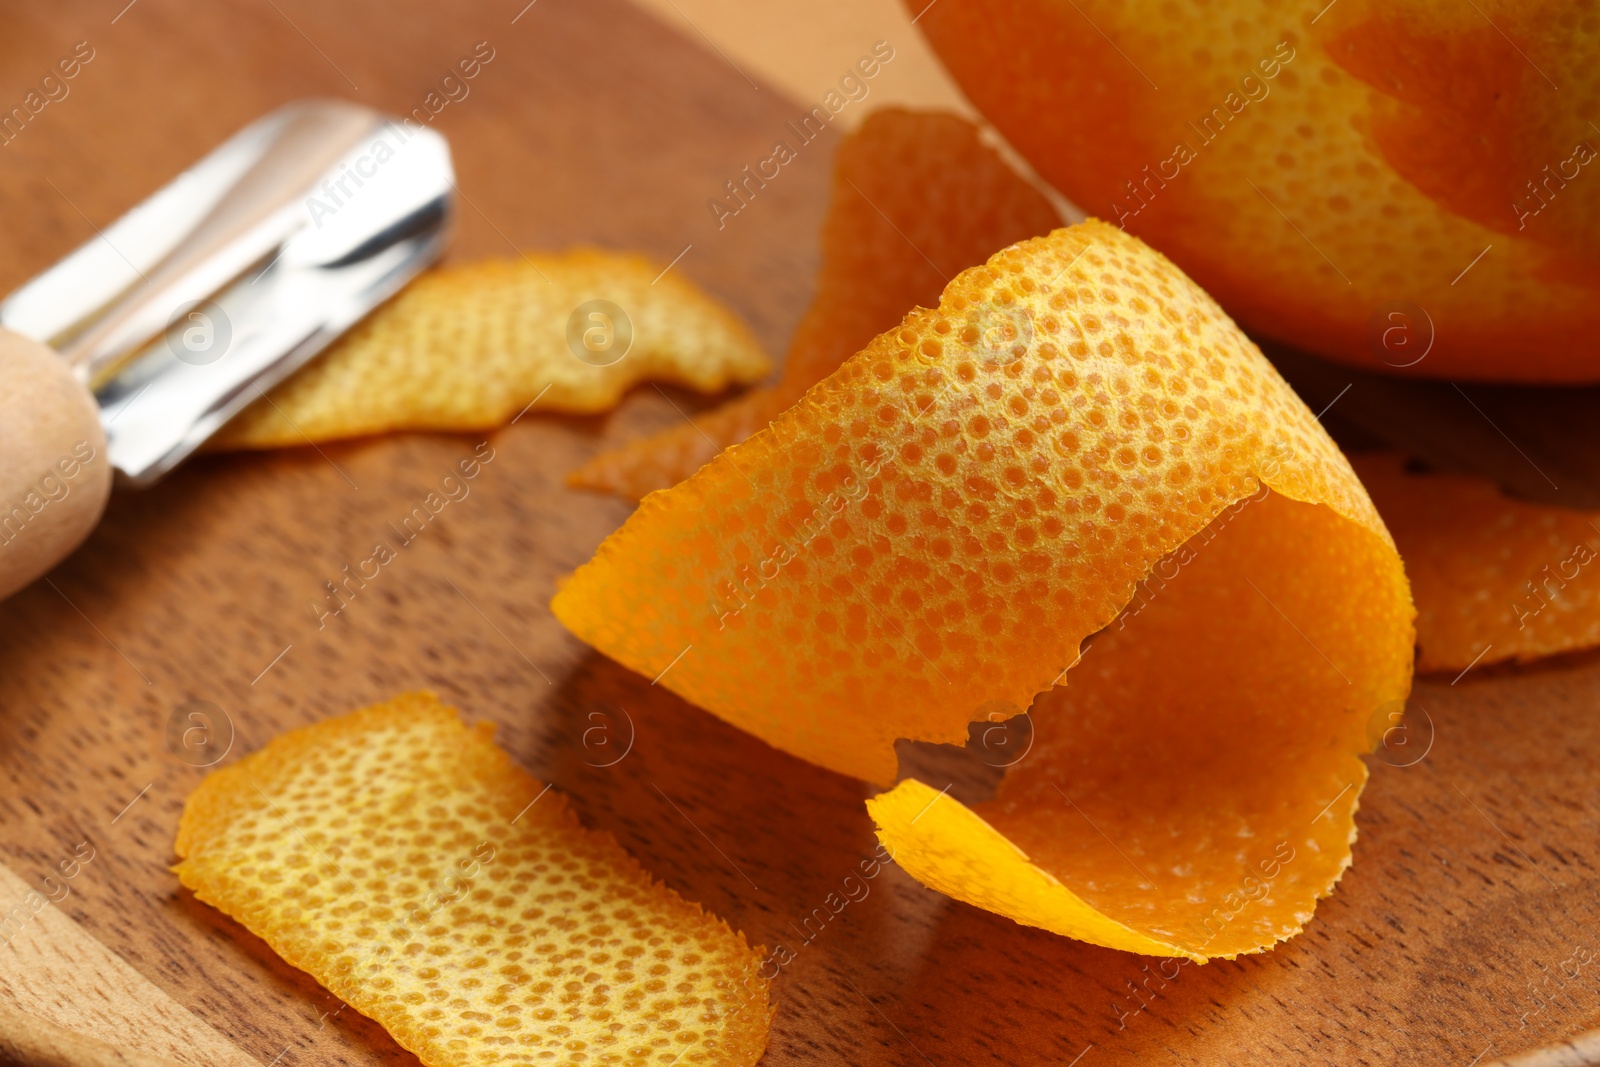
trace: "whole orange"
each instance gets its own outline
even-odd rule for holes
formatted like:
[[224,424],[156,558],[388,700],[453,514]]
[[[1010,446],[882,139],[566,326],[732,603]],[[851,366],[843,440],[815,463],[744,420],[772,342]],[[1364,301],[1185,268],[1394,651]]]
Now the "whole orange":
[[1600,19],[1594,3],[1502,0],[1209,0],[906,0],[933,47],[975,104],[1038,170],[1089,213],[1120,225],[1170,256],[1249,330],[1374,370],[1438,377],[1556,382],[1600,379],[1600,61]]

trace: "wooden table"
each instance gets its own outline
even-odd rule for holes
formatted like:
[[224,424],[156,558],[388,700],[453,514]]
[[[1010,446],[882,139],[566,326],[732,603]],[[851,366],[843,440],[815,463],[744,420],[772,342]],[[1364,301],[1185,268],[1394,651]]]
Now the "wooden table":
[[[1352,869],[1301,937],[1269,954],[1190,969],[1142,1005],[1131,992],[1149,961],[1052,936],[942,898],[894,869],[807,945],[789,924],[812,911],[875,846],[862,785],[778,753],[584,648],[546,610],[554,584],[628,514],[624,503],[563,488],[563,473],[605,445],[681,417],[650,388],[609,419],[528,418],[491,436],[495,457],[464,499],[322,629],[322,584],[362,557],[479,439],[419,434],[268,455],[202,457],[151,492],[118,494],[100,531],[59,570],[0,607],[0,912],[88,841],[68,894],[0,946],[0,995],[36,1015],[193,1064],[366,1064],[415,1060],[240,928],[180,890],[167,868],[182,800],[204,772],[169,741],[169,723],[189,701],[209,701],[232,759],[286,729],[412,688],[433,687],[473,717],[493,720],[514,757],[570,795],[587,825],[609,830],[663,880],[764,943],[787,940],[799,956],[779,981],[769,1064],[1460,1063],[1516,1052],[1600,1023],[1600,958],[1572,970],[1574,954],[1600,949],[1597,873],[1600,658],[1588,655],[1419,683],[1412,707],[1432,723],[1432,750],[1410,768],[1374,763]],[[496,56],[435,123],[452,141],[465,200],[452,257],[464,259],[585,242],[642,249],[686,272],[742,312],[778,353],[808,299],[832,143],[820,140],[721,232],[704,205],[727,178],[764,153],[795,105],[750,83],[727,61],[617,0],[432,4],[110,1],[0,10],[0,104],[11,105],[80,39],[96,50],[70,87],[0,150],[0,291],[45,267],[246,121],[293,97],[328,93],[407,113],[481,40]],[[1386,384],[1307,362],[1298,376],[1314,408],[1354,380],[1339,409],[1379,423]],[[1460,455],[1511,468],[1504,440],[1487,438]],[[619,763],[591,731],[600,722],[633,747]],[[1477,416],[1464,407],[1441,424],[1463,428]]]

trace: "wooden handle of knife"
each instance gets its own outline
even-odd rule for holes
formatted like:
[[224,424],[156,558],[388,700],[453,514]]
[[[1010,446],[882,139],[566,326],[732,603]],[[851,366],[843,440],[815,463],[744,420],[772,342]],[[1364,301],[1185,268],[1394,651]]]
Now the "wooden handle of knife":
[[0,598],[4,598],[44,574],[82,542],[98,522],[109,495],[112,471],[97,405],[60,356],[52,348],[0,328]]
[[0,1063],[9,1067],[184,1067],[175,1061],[162,1056],[131,1050],[123,1050],[105,1042],[56,1025],[0,1001]]

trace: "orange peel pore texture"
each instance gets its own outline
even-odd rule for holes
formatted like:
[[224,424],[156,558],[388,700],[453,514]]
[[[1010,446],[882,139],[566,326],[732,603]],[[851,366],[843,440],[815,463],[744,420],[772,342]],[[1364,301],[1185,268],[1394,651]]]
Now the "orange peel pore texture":
[[[1279,0],[1230,0],[1222,4],[1173,4],[1158,0],[905,0],[903,6],[971,101],[1040,172],[1085,211],[1118,222],[1175,260],[1248,330],[1388,374],[1549,382],[1600,380],[1593,339],[1600,326],[1600,183],[1583,176],[1600,150],[1588,102],[1600,94],[1600,24],[1563,3],[1496,0],[1475,6],[1424,0],[1343,0],[1332,7]],[[1426,358],[1416,359],[1422,343],[1392,350],[1382,341],[1393,310],[1433,342]]]
[[598,455],[570,474],[568,483],[636,499],[687,478],[721,448],[747,438],[793,404],[809,388],[884,330],[892,327],[909,307],[933,304],[949,277],[1013,242],[1048,232],[1061,221],[1047,200],[980,139],[976,126],[952,114],[890,108],[874,112],[840,143],[834,165],[828,213],[821,234],[821,262],[814,299],[798,327],[778,384],[751,392],[687,423]]
[[[215,450],[276,448],[399,430],[483,431],[503,424],[525,410],[591,413],[613,408],[627,389],[642,380],[666,380],[708,393],[762,379],[771,362],[743,322],[677,271],[661,274],[661,266],[639,255],[580,248],[560,253],[537,253],[447,267],[423,275],[312,361],[231,420],[210,444]],[[599,299],[619,307],[632,339],[625,341],[621,319],[603,308],[606,321],[589,319],[586,304]],[[603,352],[569,340],[575,314]]]
[[1007,248],[951,281],[935,309],[914,309],[769,426],[672,489],[652,495],[559,590],[551,607],[567,628],[602,652],[780,748],[834,770],[886,784],[896,776],[895,738],[961,743],[982,708],[1034,706],[1035,750],[1010,770],[995,800],[973,808],[911,780],[872,801],[881,836],[909,872],[946,893],[1035,925],[1108,946],[1200,958],[1260,950],[1294,933],[1348,864],[1371,714],[1410,691],[1414,610],[1395,545],[1346,460],[1299,399],[1211,299],[1159,254],[1115,228],[1093,220]]
[[1510,499],[1488,479],[1453,473],[1408,474],[1403,458],[1390,452],[1354,456],[1353,463],[1392,532],[1408,566],[1418,610],[1419,670],[1453,671],[1510,660],[1521,661],[1600,645],[1600,513]]
[[414,693],[281,735],[265,748],[205,777],[186,802],[176,843],[178,877],[198,898],[232,916],[341,999],[378,1022],[428,1067],[563,1061],[584,1048],[594,1061],[754,1064],[765,1048],[770,1015],[759,953],[722,922],[655,881],[609,835],[584,830],[564,799],[523,772],[494,744],[488,723],[470,728],[430,693]]

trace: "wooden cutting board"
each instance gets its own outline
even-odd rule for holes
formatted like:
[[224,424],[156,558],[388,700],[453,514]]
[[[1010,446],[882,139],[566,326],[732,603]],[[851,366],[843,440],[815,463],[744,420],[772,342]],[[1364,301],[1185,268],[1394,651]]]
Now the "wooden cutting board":
[[[514,758],[571,795],[587,825],[611,831],[661,879],[766,944],[789,943],[797,958],[779,980],[769,1064],[1460,1063],[1512,1053],[1600,1024],[1600,959],[1578,965],[1599,947],[1600,656],[1419,682],[1411,714],[1432,724],[1427,758],[1403,769],[1374,760],[1353,867],[1303,935],[1268,955],[1184,969],[1175,982],[1146,981],[1156,962],[1065,940],[944,899],[894,869],[807,942],[797,928],[875,846],[862,785],[780,754],[591,652],[564,633],[545,607],[555,583],[628,514],[624,503],[565,489],[563,474],[602,446],[683,417],[650,387],[610,419],[528,417],[488,437],[495,456],[470,490],[337,616],[320,620],[324,584],[358,561],[482,438],[415,434],[276,454],[201,458],[151,492],[118,494],[102,527],[65,565],[0,607],[0,861],[0,913],[89,844],[65,895],[0,946],[0,996],[44,1017],[196,1064],[364,1064],[416,1061],[239,927],[181,891],[167,868],[181,802],[216,753],[233,760],[281,731],[416,687],[434,688],[474,718],[494,721]],[[95,58],[0,151],[0,291],[47,266],[245,122],[291,98],[324,93],[407,113],[480,41],[495,57],[434,122],[453,143],[464,199],[453,259],[586,242],[645,250],[728,300],[778,353],[808,299],[833,138],[818,141],[720,232],[704,204],[742,165],[762,157],[796,105],[749,82],[727,59],[616,0],[511,0],[466,4],[113,1],[0,8],[0,105],[9,108],[83,39]],[[1299,380],[1318,409],[1353,377],[1313,362]],[[1370,381],[1338,403],[1381,427],[1385,393]],[[1459,453],[1486,468],[1511,463],[1504,440],[1487,438]],[[194,701],[208,702],[210,735],[180,743]],[[963,776],[925,757],[923,776]]]

